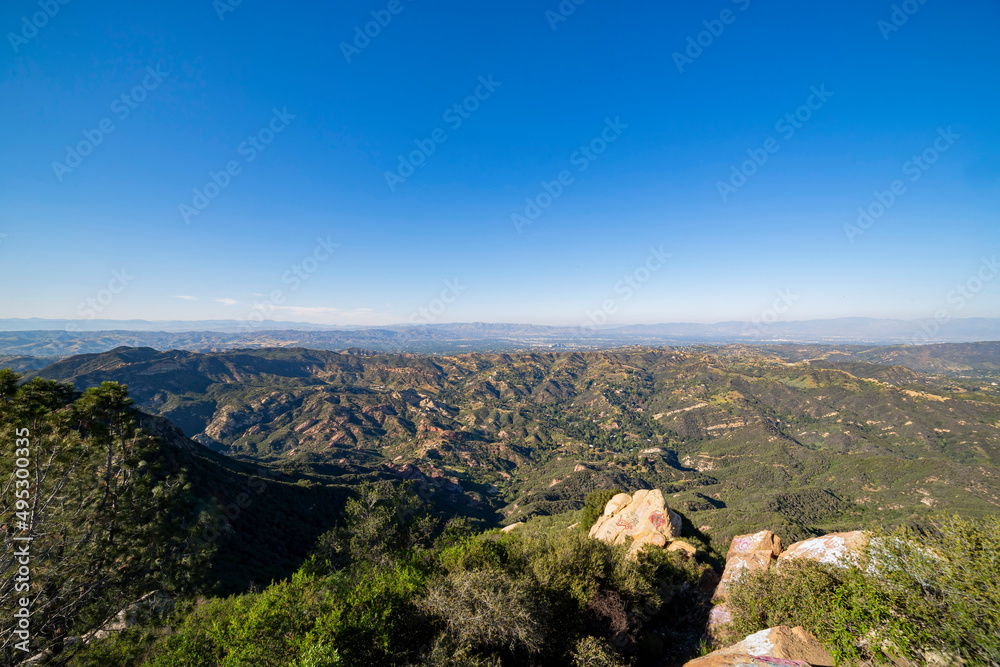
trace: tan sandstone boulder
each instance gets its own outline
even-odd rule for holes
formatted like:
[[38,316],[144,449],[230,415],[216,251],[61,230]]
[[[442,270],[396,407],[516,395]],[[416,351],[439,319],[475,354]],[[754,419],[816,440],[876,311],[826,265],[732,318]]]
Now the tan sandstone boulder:
[[624,544],[629,537],[633,539],[629,552],[629,556],[635,556],[643,548],[648,545],[663,547],[681,534],[681,517],[666,506],[661,491],[655,490],[640,490],[631,495],[623,493],[615,496],[608,502],[602,515],[590,530],[590,537],[614,544]]
[[781,539],[772,532],[765,530],[755,534],[741,535],[734,537],[727,553],[726,566],[723,574],[714,596],[716,600],[724,598],[729,584],[746,573],[769,569],[776,561],[782,551]]
[[793,559],[803,558],[826,564],[843,565],[856,564],[868,541],[867,535],[862,531],[833,533],[794,543],[778,557],[779,566]]
[[603,516],[611,516],[618,512],[622,508],[628,505],[632,499],[631,495],[624,493],[619,493],[611,498],[605,508]]
[[754,534],[740,535],[734,537],[728,550],[725,569],[712,599],[717,603],[710,613],[707,629],[708,635],[718,641],[725,641],[729,635],[730,613],[724,602],[730,584],[747,573],[769,569],[774,564],[782,550],[781,538],[770,531],[765,530]]
[[722,667],[782,665],[789,665],[830,667],[834,665],[833,657],[810,633],[801,627],[790,628],[785,625],[761,631],[747,637],[739,643],[686,663],[685,667]]

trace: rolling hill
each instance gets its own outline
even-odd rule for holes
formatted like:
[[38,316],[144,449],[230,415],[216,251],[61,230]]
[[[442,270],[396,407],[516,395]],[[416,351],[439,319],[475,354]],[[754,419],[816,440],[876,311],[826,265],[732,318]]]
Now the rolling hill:
[[[86,387],[108,380],[124,382],[142,410],[168,419],[199,444],[232,458],[275,465],[327,484],[350,484],[373,475],[413,480],[424,496],[454,510],[506,523],[580,507],[591,489],[659,487],[691,523],[719,543],[733,534],[766,527],[792,538],[868,524],[920,522],[934,512],[995,513],[1000,505],[1000,391],[986,380],[996,365],[998,345],[992,344],[911,348],[850,348],[823,346],[628,348],[607,351],[445,355],[385,354],[355,350],[340,352],[294,348],[236,350],[206,353],[130,348],[68,358],[39,371],[39,376]],[[953,374],[929,375],[900,364],[904,361]]]

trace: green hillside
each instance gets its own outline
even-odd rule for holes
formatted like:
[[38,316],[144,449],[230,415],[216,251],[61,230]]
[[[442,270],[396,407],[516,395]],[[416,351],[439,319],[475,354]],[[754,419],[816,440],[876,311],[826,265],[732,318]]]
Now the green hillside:
[[[199,353],[131,348],[69,358],[44,369],[39,375],[85,387],[112,380],[126,384],[141,409],[168,418],[198,443],[236,459],[276,464],[328,482],[349,483],[374,475],[413,480],[423,495],[453,510],[507,523],[582,507],[585,493],[598,488],[660,487],[693,524],[724,545],[731,534],[768,527],[790,538],[878,522],[919,522],[933,512],[950,510],[972,515],[995,512],[1000,503],[1000,408],[995,387],[958,386],[959,379],[859,360],[866,355],[825,347],[791,346],[765,350],[730,346],[723,348],[629,348],[616,351],[442,356],[346,353],[290,348]],[[942,358],[966,358],[977,373],[988,373],[996,355],[945,348]],[[892,347],[879,353],[893,362]]]

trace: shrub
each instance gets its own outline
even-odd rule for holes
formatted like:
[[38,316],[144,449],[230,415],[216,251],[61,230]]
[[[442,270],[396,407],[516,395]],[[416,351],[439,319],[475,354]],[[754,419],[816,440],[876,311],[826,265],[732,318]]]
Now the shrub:
[[975,520],[948,515],[925,529],[904,528],[875,538],[869,552],[870,570],[879,587],[893,602],[893,612],[904,614],[909,622],[914,644],[920,649],[939,649],[959,655],[969,664],[1000,664],[1000,578],[1000,516],[990,516]]
[[525,563],[527,568],[542,587],[554,593],[567,596],[580,606],[585,605],[599,588],[610,584],[616,588],[621,588],[624,594],[637,594],[644,586],[639,576],[634,576],[636,568],[624,559],[624,549],[616,549],[604,542],[592,539],[581,533],[574,531],[551,532],[533,531],[531,527],[521,528],[520,534],[513,534],[503,541],[508,549]]
[[589,493],[585,499],[585,505],[582,511],[583,515],[579,524],[583,530],[588,531],[595,524],[597,520],[603,513],[608,502],[616,495],[622,492],[618,489],[612,489],[608,490],[596,490]]
[[574,647],[571,657],[573,667],[625,667],[625,663],[607,642],[592,636],[585,636],[578,641]]
[[543,598],[527,578],[516,578],[503,570],[490,568],[471,570],[460,570],[444,576],[430,584],[420,603],[422,607],[442,620],[455,644],[461,647],[480,650],[495,649],[517,653],[535,654],[540,651],[546,640],[546,628],[551,620]]
[[[353,498],[347,501],[344,512],[344,525],[321,535],[310,556],[308,571],[321,574],[350,567],[386,567],[395,563],[401,553],[430,547],[432,534],[436,531],[438,522],[430,513],[428,504],[423,501],[407,486],[381,481],[362,484]],[[448,534],[459,532],[460,528],[456,526]]]
[[733,618],[732,632],[737,636],[745,636],[766,628],[782,625],[801,625],[818,636],[827,636],[833,628],[829,628],[834,596],[843,587],[847,572],[834,566],[824,565],[803,559],[788,562],[780,571],[773,568],[744,576],[729,587],[726,601]]
[[171,635],[158,643],[148,664],[154,667],[180,665],[191,667],[259,665],[270,666],[326,667],[332,665],[390,664],[410,653],[420,641],[413,642],[412,624],[415,610],[411,603],[423,581],[422,575],[410,568],[398,567],[394,569],[373,571],[355,581],[342,573],[320,578],[301,571],[290,580],[272,585],[260,593],[215,600],[189,614]]
[[427,667],[501,667],[503,663],[498,656],[476,652],[472,649],[457,644],[452,636],[446,632],[442,632],[434,640],[422,656],[418,664]]
[[[487,667],[506,665],[622,665],[653,637],[652,629],[669,614],[661,612],[667,599],[685,605],[676,593],[697,580],[703,566],[664,550],[653,550],[636,561],[624,558],[628,545],[610,545],[574,530],[531,522],[508,535],[493,531],[475,535],[459,521],[447,528],[439,519],[435,531],[414,497],[388,487],[368,486],[347,507],[345,526],[326,535],[308,562],[290,579],[272,584],[262,591],[207,602],[176,614],[170,633],[149,632],[125,643],[125,637],[99,644],[106,655],[122,656],[94,666],[115,667],[143,660],[154,667],[177,665],[189,667],[246,665],[308,667],[368,665],[463,665]],[[662,654],[662,647],[648,653]]]

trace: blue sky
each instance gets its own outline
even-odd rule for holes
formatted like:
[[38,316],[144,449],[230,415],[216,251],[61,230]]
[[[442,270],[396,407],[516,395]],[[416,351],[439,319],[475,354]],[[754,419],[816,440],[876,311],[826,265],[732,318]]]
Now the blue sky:
[[[0,129],[0,316],[66,318],[243,319],[255,312],[277,319],[343,324],[474,321],[556,324],[745,320],[759,316],[782,293],[794,295],[781,319],[851,316],[926,318],[943,309],[950,318],[1000,315],[1000,279],[988,268],[1000,242],[1000,2],[913,0],[895,13],[891,2],[806,3],[756,0],[657,3],[375,0],[281,6],[252,0],[180,1],[166,5],[10,0],[0,14]],[[879,212],[878,192],[889,205],[864,228],[857,226],[858,208]],[[926,151],[933,164],[912,162]]]

